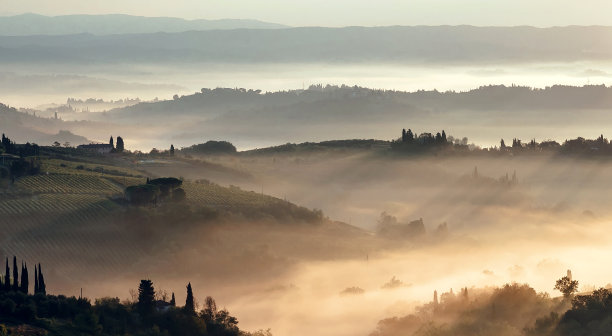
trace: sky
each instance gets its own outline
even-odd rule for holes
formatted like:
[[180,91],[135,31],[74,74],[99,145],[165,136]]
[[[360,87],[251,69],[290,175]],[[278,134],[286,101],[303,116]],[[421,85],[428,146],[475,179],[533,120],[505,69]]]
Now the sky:
[[467,24],[481,26],[503,26],[530,25],[539,27],[573,25],[612,25],[612,1],[608,0],[412,0],[228,0],[110,0],[101,1],[81,0],[24,0],[16,1],[0,0],[0,16],[12,15],[25,13],[36,13],[46,15],[89,14],[108,14],[117,13],[144,16],[168,16],[192,19],[217,19],[226,18],[255,19],[295,26],[348,26],[352,25],[369,26],[392,25],[450,25]]

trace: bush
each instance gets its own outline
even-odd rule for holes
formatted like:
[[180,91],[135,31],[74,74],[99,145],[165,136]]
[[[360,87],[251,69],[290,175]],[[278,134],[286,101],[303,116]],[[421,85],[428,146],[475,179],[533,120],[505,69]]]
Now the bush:
[[36,317],[36,307],[32,302],[31,304],[21,305],[16,309],[15,315],[22,320],[28,322],[33,321]]
[[14,301],[8,298],[3,300],[0,303],[0,313],[1,311],[3,315],[12,315],[15,313],[16,305]]

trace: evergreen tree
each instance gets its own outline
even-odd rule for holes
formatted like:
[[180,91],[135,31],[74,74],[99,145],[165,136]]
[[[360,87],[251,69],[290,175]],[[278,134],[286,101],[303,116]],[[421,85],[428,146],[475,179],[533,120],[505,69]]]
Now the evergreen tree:
[[505,143],[503,139],[501,139],[500,146],[501,149],[505,149],[506,147]]
[[122,138],[123,137],[118,136],[116,140],[116,151],[119,152],[123,152],[124,150],[124,142]]
[[27,268],[27,264],[24,265],[22,262],[21,284],[20,289],[24,294],[28,294],[29,290],[29,278]]
[[174,144],[171,144],[170,151],[170,155],[173,156],[174,156],[175,149],[173,145]]
[[140,314],[142,318],[146,321],[151,318],[154,312],[155,306],[155,293],[152,281],[150,280],[141,280],[138,291],[138,300],[137,307]]
[[44,295],[46,295],[46,287],[45,283],[44,278],[41,267],[41,265],[39,262],[38,267],[38,292]]
[[170,300],[170,305],[174,307],[175,305],[176,307],[176,303],[175,296],[174,292],[172,292],[171,301]]
[[402,142],[405,142],[406,140],[406,129],[403,129],[402,132]]
[[410,130],[412,129],[408,129],[407,133],[406,134],[406,139],[408,142],[412,142],[414,139],[414,135],[412,131]]
[[12,290],[14,291],[18,291],[19,289],[19,272],[17,268],[17,265],[16,256],[14,256],[13,263],[13,279]]
[[39,292],[38,279],[38,272],[36,264],[35,263],[35,267],[34,282],[34,294],[37,294]]
[[6,264],[4,280],[4,287],[6,291],[10,291],[11,289],[10,274],[10,270],[8,260],[8,256],[6,259]]
[[186,312],[191,314],[195,314],[195,306],[193,294],[191,285],[192,284],[188,283],[187,288],[187,293],[186,302],[184,308]]
[[114,140],[112,136],[111,135],[109,142],[109,143],[114,149]]

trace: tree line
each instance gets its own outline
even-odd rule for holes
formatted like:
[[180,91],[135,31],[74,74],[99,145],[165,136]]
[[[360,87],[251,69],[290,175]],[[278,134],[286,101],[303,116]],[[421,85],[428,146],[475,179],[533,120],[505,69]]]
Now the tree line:
[[[4,276],[0,277],[0,291],[7,292],[15,291],[16,292],[21,292],[25,294],[29,294],[29,275],[27,265],[28,264],[22,261],[21,266],[21,277],[19,272],[16,255],[13,260],[12,278],[11,275],[11,270],[9,266],[9,259],[7,256],[6,261],[5,272]],[[46,286],[40,262],[38,265],[35,265],[34,274],[34,294],[41,294],[46,295]]]
[[137,301],[122,301],[118,298],[105,297],[95,300],[93,304],[88,298],[47,294],[43,272],[40,264],[35,265],[34,276],[34,292],[29,291],[29,277],[26,263],[22,262],[20,273],[17,261],[17,257],[13,257],[12,270],[7,257],[5,274],[0,278],[0,335],[21,334],[16,328],[26,325],[40,330],[36,334],[54,335],[139,336],[270,336],[268,332],[247,333],[238,329],[238,320],[225,309],[218,309],[215,301],[210,295],[205,298],[203,308],[198,311],[191,282],[186,285],[186,299],[184,305],[177,305],[174,292],[169,299],[166,294],[157,293],[151,280],[146,279],[139,282]]

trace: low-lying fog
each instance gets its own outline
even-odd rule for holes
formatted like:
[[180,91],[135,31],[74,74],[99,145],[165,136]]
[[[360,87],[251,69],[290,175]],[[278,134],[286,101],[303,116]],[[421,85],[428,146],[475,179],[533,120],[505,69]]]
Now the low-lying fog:
[[[408,315],[417,304],[431,301],[435,289],[440,293],[453,289],[504,285],[511,282],[528,283],[537,290],[559,296],[553,289],[555,281],[570,268],[584,290],[612,283],[612,270],[603,266],[612,253],[608,191],[612,186],[612,164],[606,161],[540,156],[498,157],[415,157],[393,158],[374,153],[349,153],[289,155],[245,155],[240,158],[217,157],[215,162],[250,173],[253,180],[237,184],[246,189],[260,191],[309,207],[320,208],[330,218],[348,222],[374,232],[383,211],[404,223],[423,218],[426,230],[425,236],[388,238],[385,250],[381,245],[364,243],[355,257],[325,260],[300,259],[283,273],[251,281],[246,279],[233,287],[231,283],[212,284],[205,273],[195,280],[196,295],[211,295],[239,317],[242,326],[248,329],[272,328],[274,335],[368,335],[382,318]],[[210,178],[206,171],[183,166],[174,170],[187,178]],[[292,237],[280,235],[269,241],[269,254],[279,253],[275,245]],[[180,283],[165,280],[161,274],[155,276],[161,287],[182,288]],[[333,237],[327,248],[351,243],[350,239]],[[363,289],[363,293],[340,293],[352,287]],[[400,281],[390,288],[381,288],[394,277]],[[149,169],[154,173],[161,173],[168,168],[158,167]],[[440,223],[446,223],[448,231],[436,229]]]
[[161,99],[171,99],[174,94],[190,94],[204,88],[227,87],[231,88],[240,87],[274,91],[303,88],[313,84],[357,85],[370,88],[409,91],[436,89],[440,91],[452,90],[463,91],[490,84],[525,85],[540,88],[556,84],[581,86],[587,84],[612,84],[612,64],[608,62],[582,61],[584,62],[567,63],[454,65],[438,65],[356,64],[208,64],[172,65],[144,64],[80,65],[28,64],[11,64],[10,68],[0,72],[0,89],[3,93],[1,99],[3,103],[13,106],[31,108],[48,103],[65,103],[68,97],[113,100],[128,97],[133,98],[138,97],[144,100]]

